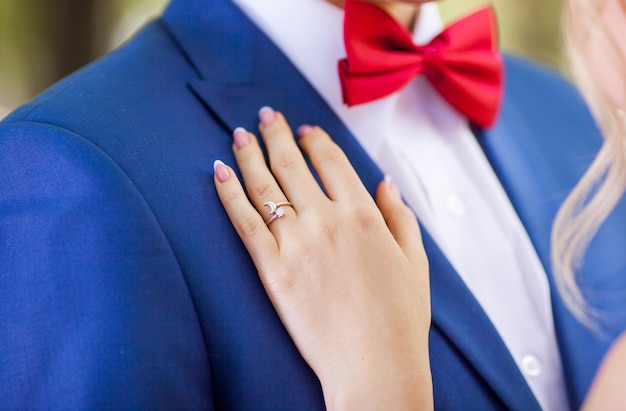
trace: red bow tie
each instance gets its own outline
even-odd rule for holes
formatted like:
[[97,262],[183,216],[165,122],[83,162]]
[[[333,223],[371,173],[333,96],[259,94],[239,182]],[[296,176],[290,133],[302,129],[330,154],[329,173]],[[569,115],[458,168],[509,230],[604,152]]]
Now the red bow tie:
[[339,61],[339,73],[342,85],[344,102],[349,105],[361,104],[387,96],[401,88],[417,75],[423,74],[447,102],[468,118],[471,123],[483,127],[491,126],[496,118],[500,101],[503,73],[501,57],[497,51],[494,14],[491,8],[485,8],[451,25],[424,47],[415,45],[408,30],[377,6],[357,0],[345,0],[344,36],[347,58]]

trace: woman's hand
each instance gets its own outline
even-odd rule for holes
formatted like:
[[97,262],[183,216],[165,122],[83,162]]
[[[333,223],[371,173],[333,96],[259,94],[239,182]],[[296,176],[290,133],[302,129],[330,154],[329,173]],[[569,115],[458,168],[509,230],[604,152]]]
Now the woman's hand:
[[[320,379],[328,409],[426,409],[432,407],[432,387],[428,353],[428,335],[431,317],[427,258],[423,249],[418,224],[412,211],[403,203],[396,187],[390,180],[382,181],[377,190],[377,204],[373,201],[341,149],[318,127],[302,126],[298,132],[300,146],[311,162],[324,185],[324,193],[311,173],[286,121],[280,113],[264,107],[260,112],[260,130],[269,154],[271,173],[255,136],[242,129],[235,130],[233,149],[251,204],[232,169],[217,160],[215,164],[215,186],[228,215],[251,256],[267,293],[299,351]],[[270,218],[266,202],[289,202],[293,205],[279,207],[286,214],[265,225]]]

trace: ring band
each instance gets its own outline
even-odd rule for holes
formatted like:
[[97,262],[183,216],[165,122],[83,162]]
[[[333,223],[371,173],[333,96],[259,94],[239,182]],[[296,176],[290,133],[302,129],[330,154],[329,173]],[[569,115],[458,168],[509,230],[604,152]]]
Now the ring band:
[[267,226],[275,220],[284,216],[285,212],[282,206],[287,206],[294,207],[290,202],[278,202],[276,203],[269,201],[263,204],[269,208],[270,219],[265,222]]

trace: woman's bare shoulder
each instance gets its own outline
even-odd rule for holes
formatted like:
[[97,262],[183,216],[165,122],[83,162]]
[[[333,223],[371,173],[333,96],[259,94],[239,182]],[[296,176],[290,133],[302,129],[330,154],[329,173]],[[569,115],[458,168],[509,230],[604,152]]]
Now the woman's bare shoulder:
[[604,359],[595,378],[589,393],[583,405],[582,410],[587,411],[592,411],[601,410],[605,411],[616,410],[626,410],[626,391],[624,388],[624,381],[626,381],[626,331],[616,340]]

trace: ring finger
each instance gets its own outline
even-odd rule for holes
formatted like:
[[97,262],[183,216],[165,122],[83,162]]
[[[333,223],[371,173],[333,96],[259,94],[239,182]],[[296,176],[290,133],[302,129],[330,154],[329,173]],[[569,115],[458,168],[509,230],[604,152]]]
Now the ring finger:
[[276,235],[279,243],[282,230],[284,221],[278,221],[294,219],[297,215],[294,206],[286,205],[289,201],[276,181],[266,164],[265,159],[255,136],[242,128],[238,128],[233,132],[234,144],[234,154],[241,173],[246,191],[254,206],[268,224],[269,229]]

